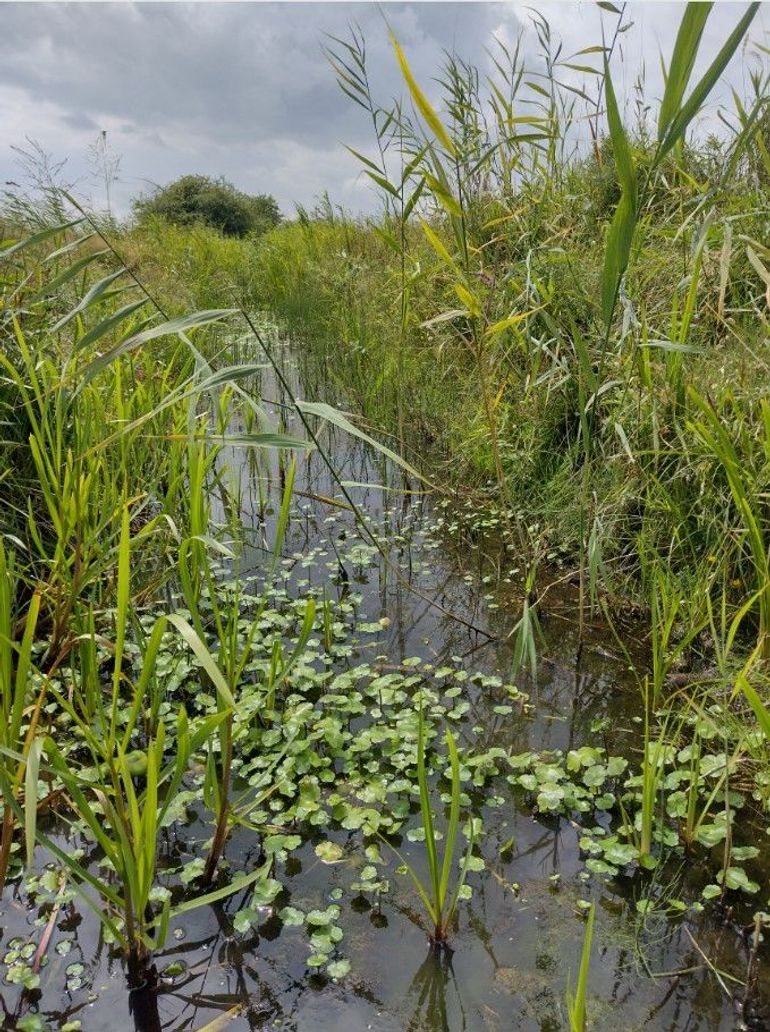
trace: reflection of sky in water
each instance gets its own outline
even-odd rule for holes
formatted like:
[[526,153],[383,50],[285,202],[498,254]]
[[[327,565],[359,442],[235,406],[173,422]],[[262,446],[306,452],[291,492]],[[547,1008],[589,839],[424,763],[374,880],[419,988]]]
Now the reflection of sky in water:
[[[276,872],[290,892],[290,904],[306,910],[327,904],[334,886],[342,888],[342,953],[353,961],[351,974],[338,985],[306,974],[307,931],[281,927],[268,908],[257,934],[245,940],[234,934],[229,914],[246,904],[248,895],[192,912],[175,925],[184,931],[158,956],[158,968],[180,959],[185,968],[160,994],[158,1012],[163,1030],[198,1029],[235,1007],[221,1029],[294,1029],[303,1032],[462,1032],[566,1028],[565,985],[578,968],[584,925],[576,915],[577,900],[593,896],[577,849],[581,828],[557,817],[536,820],[501,777],[497,806],[485,806],[482,848],[489,868],[471,876],[473,899],[461,905],[451,956],[433,956],[416,921],[418,901],[409,881],[387,870],[392,890],[376,906],[349,889],[361,863],[357,832],[335,833],[336,840],[351,847],[350,859],[334,867],[321,864],[309,842]],[[473,544],[432,530],[441,512],[431,500],[369,486],[349,487],[349,494],[388,553],[388,565],[357,527],[354,514],[327,501],[345,499],[320,456],[299,453],[294,510],[283,549],[287,583],[299,594],[310,585],[325,585],[332,598],[348,591],[362,595],[360,617],[371,622],[388,616],[389,626],[358,651],[367,663],[384,654],[393,666],[414,655],[439,665],[461,658],[467,670],[509,677],[512,649],[504,640],[517,616],[513,598],[481,581],[491,570]],[[716,964],[743,975],[746,955],[735,934],[704,916],[674,928],[637,915],[635,903],[643,882],[605,888],[599,907],[590,978],[592,1029],[733,1029],[733,1010],[703,963],[689,934]],[[469,678],[463,694],[471,706],[457,732],[461,742],[510,750],[569,748],[587,741],[617,751],[630,748],[634,689],[623,676],[623,663],[608,656],[597,631],[575,671],[576,630],[570,618],[571,598],[564,594],[544,616],[543,660],[535,683],[519,679],[535,706],[531,715],[497,714],[492,707],[507,700],[502,689],[481,689]],[[249,535],[243,570],[261,570],[275,527],[279,475],[275,456],[253,460],[225,451],[221,460],[231,465],[226,482],[237,487]],[[76,945],[66,961],[80,960],[93,975],[97,1003],[76,1013],[87,1032],[130,1028],[121,968],[96,941],[93,921],[69,918]],[[343,482],[401,488],[402,474],[361,443],[327,427],[321,437]],[[192,843],[207,840],[210,829],[196,822],[164,831],[163,850],[169,863],[190,860]],[[258,839],[241,830],[232,836],[227,853],[248,870],[258,859]],[[44,980],[43,1009],[57,1010],[64,958],[54,958]],[[423,848],[402,840],[403,855],[420,868]],[[644,969],[658,973],[696,968],[684,977],[648,978]],[[28,917],[18,914],[10,920],[26,935]],[[299,434],[296,418],[286,428]]]

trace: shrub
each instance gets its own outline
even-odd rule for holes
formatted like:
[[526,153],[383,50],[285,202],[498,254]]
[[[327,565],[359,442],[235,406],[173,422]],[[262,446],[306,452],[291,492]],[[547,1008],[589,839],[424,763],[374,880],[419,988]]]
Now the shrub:
[[281,216],[276,200],[270,195],[249,195],[238,190],[224,179],[198,175],[186,175],[159,189],[150,197],[137,199],[134,203],[134,209],[140,220],[152,215],[159,216],[171,223],[180,226],[203,224],[216,229],[228,236],[244,237],[249,234],[259,235],[280,222]]

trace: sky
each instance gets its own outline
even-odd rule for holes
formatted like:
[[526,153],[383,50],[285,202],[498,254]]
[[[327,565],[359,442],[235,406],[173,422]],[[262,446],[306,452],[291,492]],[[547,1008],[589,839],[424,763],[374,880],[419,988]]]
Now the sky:
[[[323,50],[331,35],[347,38],[350,24],[357,24],[365,37],[369,72],[376,98],[384,104],[405,91],[387,33],[388,23],[404,49],[415,76],[432,98],[439,96],[432,78],[440,73],[443,51],[452,51],[487,74],[495,38],[510,45],[522,34],[522,51],[533,70],[541,66],[530,12],[534,9],[549,21],[554,37],[563,41],[563,57],[600,42],[602,21],[610,34],[617,19],[586,0],[506,0],[471,3],[136,3],[119,1],[110,3],[42,3],[0,2],[0,37],[4,42],[0,73],[0,184],[22,178],[16,150],[33,140],[57,161],[66,160],[62,176],[82,197],[103,208],[105,190],[89,159],[89,149],[105,130],[109,153],[121,162],[112,191],[113,208],[122,216],[129,211],[131,199],[188,172],[224,177],[246,192],[272,194],[289,217],[298,202],[310,208],[324,192],[353,213],[372,210],[374,193],[345,145],[370,153],[374,141],[367,116],[341,93]],[[663,93],[659,54],[670,55],[684,4],[640,1],[627,4],[626,20],[632,23],[613,59],[613,78],[629,115],[636,76],[644,68],[647,97],[653,101]],[[728,68],[727,79],[743,93],[750,69],[758,66],[752,42],[770,45],[770,6],[767,2],[754,20],[749,40]],[[696,75],[716,53],[746,8],[746,3],[716,3],[708,22]],[[714,103],[701,119],[701,129],[716,125]],[[579,85],[585,74],[563,69],[563,75]],[[574,63],[597,61],[595,54]]]

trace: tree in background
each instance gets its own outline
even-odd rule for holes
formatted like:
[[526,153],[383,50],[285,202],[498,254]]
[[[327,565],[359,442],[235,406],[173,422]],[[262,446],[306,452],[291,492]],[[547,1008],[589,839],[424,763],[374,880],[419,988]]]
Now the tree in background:
[[200,175],[186,175],[157,190],[152,196],[134,201],[134,210],[140,220],[149,216],[158,216],[176,225],[204,224],[220,230],[224,235],[241,237],[251,234],[259,235],[281,222],[281,214],[275,199],[269,195],[249,195],[238,190],[222,177],[216,178]]

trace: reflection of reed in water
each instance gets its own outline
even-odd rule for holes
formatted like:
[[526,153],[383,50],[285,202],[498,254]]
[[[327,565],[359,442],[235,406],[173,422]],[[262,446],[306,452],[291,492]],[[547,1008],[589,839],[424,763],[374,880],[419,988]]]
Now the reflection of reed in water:
[[158,982],[157,971],[154,965],[140,972],[132,971],[129,962],[129,1013],[133,1018],[136,1032],[161,1032],[162,1027],[158,1009]]
[[[406,1026],[407,1032],[421,1032],[428,1029],[432,1032],[463,1032],[468,1027],[462,999],[452,965],[453,956],[451,951],[431,949],[415,974],[408,992],[408,1000],[414,999],[414,1008]],[[452,1008],[452,1022],[450,1026],[447,989],[453,989],[457,1002],[457,1008]]]

